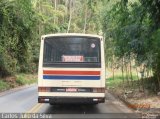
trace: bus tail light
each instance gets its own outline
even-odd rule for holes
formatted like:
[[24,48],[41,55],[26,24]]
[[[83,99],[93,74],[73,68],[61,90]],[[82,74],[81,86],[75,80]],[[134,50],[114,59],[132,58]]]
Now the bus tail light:
[[38,92],[51,92],[51,88],[49,87],[38,87]]
[[50,99],[46,98],[38,98],[38,103],[47,103],[51,100]]
[[93,88],[93,93],[105,93],[105,88]]

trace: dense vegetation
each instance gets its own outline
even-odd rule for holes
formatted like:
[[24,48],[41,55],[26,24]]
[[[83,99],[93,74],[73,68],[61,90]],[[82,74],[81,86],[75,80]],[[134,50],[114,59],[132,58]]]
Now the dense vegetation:
[[2,77],[20,72],[24,72],[28,73],[35,72],[37,68],[39,50],[40,40],[40,36],[44,34],[54,33],[61,32],[65,33],[69,32],[90,33],[97,33],[101,30],[100,17],[100,11],[102,4],[100,1],[84,0],[31,0],[0,0],[0,76]]
[[[160,35],[160,0],[118,0],[114,1],[109,1],[106,3],[112,6],[110,7],[106,6],[105,11],[103,22],[103,29],[106,39],[106,49],[108,65],[110,65],[114,71],[115,68],[121,68],[123,80],[126,79],[132,81],[133,77],[132,76],[132,69],[136,70],[137,72],[141,72],[142,79],[139,83],[143,90],[146,88],[150,88],[155,91],[160,91]],[[147,87],[145,87],[144,82],[148,83]],[[124,76],[124,72],[129,75]]]
[[142,88],[144,89],[143,81],[150,81],[151,84],[155,91],[159,91],[160,87],[160,25],[160,0],[0,0],[0,76],[14,75],[18,72],[24,72],[29,73],[36,72],[38,63],[39,49],[40,37],[42,34],[57,33],[65,33],[76,32],[80,33],[103,34],[106,40],[106,65],[112,68],[114,74],[114,69],[121,69],[122,73],[123,81],[125,80],[129,82],[133,80],[132,74],[132,70],[142,73],[142,80],[138,83],[143,86]]

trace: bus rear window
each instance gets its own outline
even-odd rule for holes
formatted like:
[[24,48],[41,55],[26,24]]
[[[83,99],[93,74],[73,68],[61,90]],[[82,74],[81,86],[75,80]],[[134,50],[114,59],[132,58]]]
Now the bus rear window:
[[51,38],[46,38],[44,41],[44,46],[43,59],[43,63],[46,64],[51,64],[60,63],[65,64],[70,63],[74,64],[75,63],[82,63],[80,64],[87,63],[100,63],[100,42],[99,38],[85,37],[49,37]]

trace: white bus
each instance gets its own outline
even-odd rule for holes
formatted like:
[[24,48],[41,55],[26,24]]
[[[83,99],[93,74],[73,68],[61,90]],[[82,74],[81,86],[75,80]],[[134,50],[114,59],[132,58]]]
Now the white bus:
[[51,34],[42,36],[41,39],[40,56],[39,60],[38,83],[38,102],[41,103],[59,104],[74,103],[87,103],[94,104],[101,103],[105,102],[105,70],[104,47],[104,42],[102,37],[97,35],[81,34],[74,34],[68,33],[70,34]]

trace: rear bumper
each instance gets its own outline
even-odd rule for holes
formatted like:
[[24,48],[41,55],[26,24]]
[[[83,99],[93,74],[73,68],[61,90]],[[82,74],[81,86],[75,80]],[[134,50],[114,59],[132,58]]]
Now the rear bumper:
[[38,99],[38,103],[44,103],[59,104],[91,104],[104,103],[105,101],[105,97],[90,97],[92,98],[88,97],[82,97],[84,98],[80,97],[54,97],[44,96],[46,97],[42,96],[39,96]]

